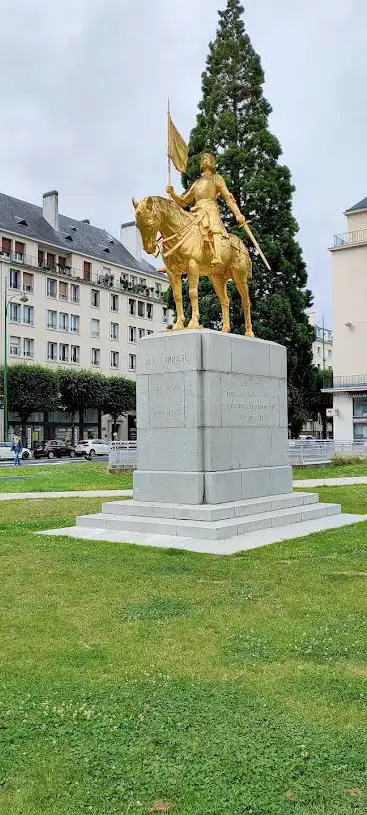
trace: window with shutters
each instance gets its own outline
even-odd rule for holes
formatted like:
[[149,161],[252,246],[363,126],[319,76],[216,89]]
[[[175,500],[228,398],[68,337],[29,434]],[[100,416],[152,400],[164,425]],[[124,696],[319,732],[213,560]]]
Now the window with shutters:
[[83,263],[83,274],[84,280],[90,282],[91,278],[91,262],[85,261]]
[[129,354],[129,370],[134,371],[136,370],[136,355],[134,354]]
[[63,281],[59,281],[59,299],[63,300],[67,300],[68,298],[68,285],[67,283]]
[[25,249],[25,244],[21,242],[17,241],[15,241],[15,260],[22,262],[24,261]]
[[128,302],[129,306],[129,313],[132,317],[133,316],[136,314],[136,300],[130,298]]
[[148,319],[152,319],[153,317],[153,304],[147,302],[146,315]]
[[12,243],[10,239],[3,237],[2,240],[2,252],[4,256],[10,257],[12,245]]
[[26,272],[23,272],[23,291],[31,293],[33,293],[34,289],[34,275],[30,273]]
[[128,338],[130,343],[135,343],[136,341],[136,327],[130,326],[129,325],[128,332]]
[[145,315],[145,305],[144,301],[138,301],[138,316],[140,317],[144,317]]

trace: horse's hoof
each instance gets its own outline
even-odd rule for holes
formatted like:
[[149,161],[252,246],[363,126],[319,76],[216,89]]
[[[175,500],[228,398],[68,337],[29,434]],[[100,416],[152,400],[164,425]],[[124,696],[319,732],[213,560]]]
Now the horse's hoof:
[[254,336],[255,336],[253,331],[251,330],[252,331],[247,331],[245,332],[245,336],[252,338],[254,338]]
[[222,333],[230,333],[230,326],[225,325],[222,329]]
[[191,321],[191,319],[187,327],[189,329],[200,329],[201,327],[198,321]]
[[174,331],[182,330],[184,327],[184,323],[176,323],[172,328],[171,330]]

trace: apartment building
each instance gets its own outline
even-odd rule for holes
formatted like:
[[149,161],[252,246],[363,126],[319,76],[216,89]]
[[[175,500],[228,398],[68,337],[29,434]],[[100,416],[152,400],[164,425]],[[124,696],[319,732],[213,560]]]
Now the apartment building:
[[328,370],[332,369],[333,363],[333,335],[331,329],[325,328],[323,320],[318,320],[316,312],[311,312],[308,316],[309,323],[314,328],[315,334],[315,339],[312,346],[313,360],[313,365],[321,370]]
[[[9,364],[27,361],[55,367],[88,368],[108,374],[135,378],[136,360],[136,345],[138,338],[165,329],[169,318],[161,294],[168,285],[166,276],[143,259],[141,239],[134,222],[123,223],[119,240],[103,229],[93,226],[87,219],[79,221],[59,214],[57,190],[44,194],[41,207],[0,193],[0,312],[3,317],[8,302],[7,354]],[[37,415],[30,419],[30,430],[33,439],[43,438],[47,428],[47,435],[68,435],[61,427],[61,415],[44,417]],[[99,429],[95,410],[86,419],[86,425],[91,433],[97,434],[98,429],[106,436],[111,429],[107,419]],[[135,417],[131,416],[128,422],[121,420],[121,437],[133,436]],[[17,416],[10,416],[11,428],[16,428]],[[3,361],[3,344],[1,344],[0,360]]]
[[367,262],[367,197],[346,211],[347,229],[345,233],[335,235],[333,245],[330,249],[332,257],[333,316],[334,324],[333,365],[333,375],[325,384],[325,391],[333,394],[334,429],[334,438],[339,441],[367,440],[367,278],[366,274]]

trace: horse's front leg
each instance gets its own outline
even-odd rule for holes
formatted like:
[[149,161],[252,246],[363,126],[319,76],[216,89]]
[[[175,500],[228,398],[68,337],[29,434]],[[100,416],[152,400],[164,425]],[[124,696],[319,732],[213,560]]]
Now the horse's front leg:
[[172,330],[179,330],[184,328],[184,315],[182,297],[182,293],[181,274],[176,272],[171,271],[167,268],[167,272],[172,289],[176,308],[176,322],[174,325]]
[[192,311],[192,316],[187,328],[193,329],[200,328],[199,317],[198,294],[199,272],[197,263],[194,259],[190,259],[188,269],[189,293]]

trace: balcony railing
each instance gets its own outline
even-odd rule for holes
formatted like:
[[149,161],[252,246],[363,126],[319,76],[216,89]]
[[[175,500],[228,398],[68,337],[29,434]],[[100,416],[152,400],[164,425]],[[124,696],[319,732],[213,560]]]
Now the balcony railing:
[[336,376],[331,373],[330,375],[326,374],[324,377],[323,385],[324,389],[342,390],[353,389],[353,390],[361,388],[362,389],[367,388],[367,373],[359,375]]
[[358,230],[334,235],[334,248],[339,248],[352,245],[359,244],[367,243],[367,229],[362,229]]
[[126,279],[126,274],[117,271],[109,273],[102,270],[91,273],[92,272],[85,273],[81,270],[68,265],[64,266],[57,263],[48,265],[46,259],[41,263],[36,257],[29,255],[10,252],[0,252],[0,261],[3,260],[19,266],[28,267],[42,271],[50,275],[56,275],[76,281],[88,282],[95,286],[96,285],[116,291],[128,293],[140,297],[162,302],[162,292],[158,285],[152,282],[152,285],[133,283]]

